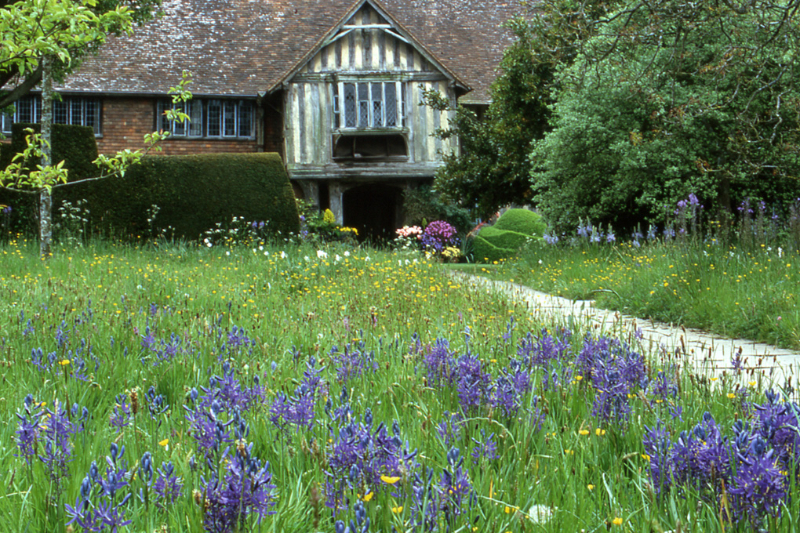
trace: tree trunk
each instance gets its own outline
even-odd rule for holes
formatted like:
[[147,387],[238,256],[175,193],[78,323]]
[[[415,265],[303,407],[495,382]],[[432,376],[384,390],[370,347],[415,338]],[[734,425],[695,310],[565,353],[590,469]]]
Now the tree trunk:
[[[46,55],[43,59],[42,86],[42,115],[41,120],[42,150],[41,167],[46,167],[52,164],[52,153],[51,149],[52,143],[53,98],[52,57]],[[40,255],[42,259],[49,259],[52,254],[51,246],[52,234],[52,198],[50,190],[42,188],[39,195],[40,235]]]

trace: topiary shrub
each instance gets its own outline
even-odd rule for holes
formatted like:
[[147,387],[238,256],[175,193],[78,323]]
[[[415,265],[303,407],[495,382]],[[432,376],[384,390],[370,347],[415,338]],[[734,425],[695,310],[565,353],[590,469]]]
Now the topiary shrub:
[[547,225],[539,214],[526,209],[508,209],[497,221],[494,226],[496,229],[512,231],[529,236],[535,236],[539,237],[543,236],[547,229]]
[[547,228],[540,215],[524,209],[510,209],[503,214],[493,226],[484,227],[474,239],[473,245],[475,261],[491,263],[513,257],[522,246],[532,238],[541,238]]

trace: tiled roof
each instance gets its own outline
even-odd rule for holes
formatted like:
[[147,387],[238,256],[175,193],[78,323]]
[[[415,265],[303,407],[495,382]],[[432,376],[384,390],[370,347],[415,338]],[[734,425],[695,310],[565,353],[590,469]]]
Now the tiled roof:
[[[111,93],[162,94],[178,83],[183,69],[193,72],[192,92],[198,95],[252,96],[269,91],[360,1],[346,0],[163,0],[164,16],[136,30],[133,35],[110,39],[96,57],[88,58],[79,70],[68,78],[61,88],[66,91]],[[488,102],[488,89],[504,49],[513,38],[501,24],[522,10],[517,0],[379,0],[379,5],[432,54],[444,66],[473,89],[461,101]]]

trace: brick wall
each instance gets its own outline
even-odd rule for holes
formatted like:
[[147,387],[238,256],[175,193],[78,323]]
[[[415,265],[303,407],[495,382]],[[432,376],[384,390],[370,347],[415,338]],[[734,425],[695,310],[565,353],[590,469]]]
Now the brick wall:
[[[102,137],[97,138],[98,149],[100,153],[112,155],[120,150],[144,148],[143,135],[155,131],[155,100],[144,98],[105,98],[103,102],[102,119]],[[201,153],[221,153],[226,152],[245,153],[263,151],[256,140],[204,139],[176,139],[163,140],[160,154],[171,155],[183,155]]]

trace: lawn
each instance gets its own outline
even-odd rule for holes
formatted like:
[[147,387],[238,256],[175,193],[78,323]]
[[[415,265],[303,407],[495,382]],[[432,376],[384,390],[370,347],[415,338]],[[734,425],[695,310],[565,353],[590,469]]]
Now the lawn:
[[41,262],[34,244],[19,240],[0,246],[0,363],[3,375],[0,513],[6,531],[349,531],[701,531],[795,530],[797,526],[797,407],[778,396],[765,396],[740,376],[713,379],[685,374],[672,354],[648,354],[601,331],[586,332],[576,323],[542,323],[522,307],[493,294],[465,289],[420,255],[335,246],[146,247],[101,244],[80,248],[56,248],[52,260]]

